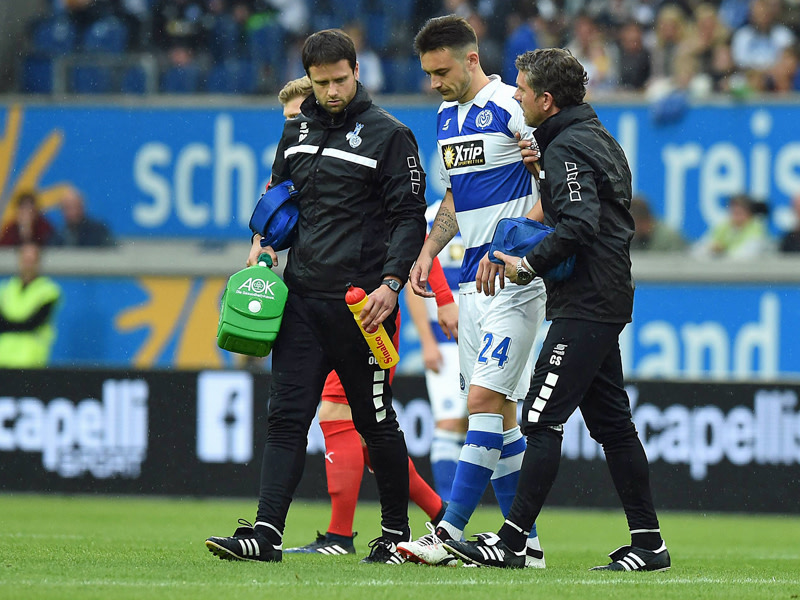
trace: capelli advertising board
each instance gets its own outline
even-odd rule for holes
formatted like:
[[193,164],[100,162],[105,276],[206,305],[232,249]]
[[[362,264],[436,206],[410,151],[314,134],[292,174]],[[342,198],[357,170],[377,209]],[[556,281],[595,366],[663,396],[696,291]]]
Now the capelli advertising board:
[[[231,496],[256,498],[266,422],[269,375],[244,371],[159,371],[53,370],[41,371],[0,371],[0,491]],[[798,384],[641,381],[627,384],[635,423],[651,463],[651,480],[657,505],[664,509],[800,513],[800,409]],[[618,502],[599,447],[590,437],[578,413],[566,424],[559,475],[548,502],[557,506],[614,507]],[[395,383],[395,404],[412,458],[420,472],[430,481],[429,453],[433,427],[422,376],[397,376]],[[309,433],[307,465],[296,498],[326,498],[323,437],[316,422]],[[375,485],[366,474],[361,497],[375,499]]]

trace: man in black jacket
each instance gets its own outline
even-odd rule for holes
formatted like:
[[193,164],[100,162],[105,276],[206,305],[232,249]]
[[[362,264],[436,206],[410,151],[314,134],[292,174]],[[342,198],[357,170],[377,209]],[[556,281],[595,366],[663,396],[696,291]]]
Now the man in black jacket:
[[[378,366],[344,299],[348,283],[371,292],[360,316],[367,332],[382,322],[390,338],[394,335],[398,294],[423,243],[426,230],[425,175],[419,159],[416,141],[409,129],[373,103],[357,79],[358,69],[353,41],[340,30],[325,30],[308,36],[302,52],[303,63],[315,93],[302,103],[300,116],[287,120],[273,165],[271,186],[291,179],[298,192],[299,218],[283,275],[289,291],[280,331],[272,349],[272,374],[267,437],[262,464],[260,497],[255,525],[239,527],[231,538],[209,537],[206,547],[222,559],[281,561],[281,542],[289,505],[303,471],[308,429],[315,413],[327,374],[335,368],[347,395],[357,429],[366,441],[378,488],[382,510],[382,535],[371,542],[371,554],[362,561],[395,564],[405,561],[396,550],[396,543],[410,539],[407,511],[409,489],[407,448],[393,409],[388,374]],[[272,247],[261,248],[261,236],[256,232],[247,265],[254,265],[260,253],[266,251],[277,265],[277,257]]]
[[[646,570],[658,571],[670,568],[670,557],[661,536],[650,488],[648,462],[631,417],[630,403],[625,391],[618,336],[631,319],[634,287],[631,276],[630,243],[635,225],[630,214],[631,174],[622,148],[600,122],[591,106],[583,102],[587,77],[582,65],[565,49],[541,49],[518,56],[517,94],[528,125],[537,127],[534,135],[541,153],[540,192],[546,223],[556,229],[523,258],[496,253],[505,263],[505,274],[513,284],[526,285],[539,273],[545,273],[572,255],[576,257],[573,275],[563,281],[545,280],[547,291],[547,318],[553,321],[536,364],[534,377],[522,413],[527,446],[515,499],[500,533],[479,534],[477,542],[446,542],[448,550],[469,562],[498,567],[524,567],[526,536],[537,517],[554,482],[560,461],[563,424],[578,407],[593,438],[603,446],[607,463],[628,521],[632,543],[609,554],[613,562],[594,569],[618,571]],[[530,148],[522,150],[529,166],[540,156]]]

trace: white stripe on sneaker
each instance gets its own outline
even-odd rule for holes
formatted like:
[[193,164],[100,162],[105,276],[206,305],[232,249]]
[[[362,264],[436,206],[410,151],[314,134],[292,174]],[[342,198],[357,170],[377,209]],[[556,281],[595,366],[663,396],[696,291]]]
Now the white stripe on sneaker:
[[641,567],[645,566],[645,561],[643,560],[637,555],[632,552],[627,555],[627,556],[631,558],[640,565],[638,566]]

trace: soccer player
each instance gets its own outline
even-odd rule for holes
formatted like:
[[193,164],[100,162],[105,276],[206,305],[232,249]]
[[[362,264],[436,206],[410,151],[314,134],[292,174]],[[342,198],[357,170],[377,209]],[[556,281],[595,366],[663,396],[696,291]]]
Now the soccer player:
[[[490,273],[486,285],[494,292],[494,277],[502,268],[490,262],[487,253],[497,222],[504,217],[542,218],[535,179],[524,164],[515,135],[528,139],[533,135],[514,96],[515,89],[494,76],[488,77],[481,68],[476,34],[466,20],[453,14],[429,20],[414,38],[422,69],[431,77],[431,86],[444,98],[438,112],[437,135],[441,161],[440,173],[447,190],[437,215],[409,278],[414,292],[425,297],[431,295],[424,289],[433,259],[460,230],[465,250],[459,282],[459,360],[461,392],[465,395],[469,417],[465,443],[461,451],[445,516],[429,535],[398,547],[408,560],[430,564],[451,564],[453,559],[442,546],[443,540],[460,539],[490,480],[503,514],[507,513],[515,492],[525,443],[516,420],[516,399],[525,398],[530,381],[532,348],[537,329],[544,319],[545,291],[541,279],[532,286],[506,286],[490,297],[479,294],[476,282],[479,271]],[[528,566],[544,568],[546,562],[534,529],[528,543]]]
[[625,391],[618,337],[632,314],[634,289],[629,248],[635,225],[629,210],[632,196],[631,173],[623,150],[600,122],[591,106],[583,101],[588,79],[583,66],[566,50],[548,48],[525,53],[517,58],[517,98],[521,103],[527,124],[536,127],[535,136],[542,159],[541,197],[547,223],[556,230],[523,257],[513,257],[497,251],[512,287],[525,287],[569,256],[576,256],[573,274],[564,281],[547,280],[549,328],[522,411],[527,444],[516,496],[499,534],[478,534],[476,542],[447,541],[444,546],[456,556],[477,565],[517,568],[525,566],[525,538],[540,512],[558,471],[564,423],[578,407],[593,438],[602,445],[608,467],[628,521],[631,543],[610,553],[611,563],[592,569],[616,571],[662,571],[670,568],[670,557],[661,535],[650,487],[648,461],[631,418],[630,402]]
[[[405,562],[397,550],[397,542],[412,539],[408,519],[408,453],[392,404],[392,392],[387,373],[378,366],[344,298],[349,283],[365,289],[370,295],[359,316],[363,328],[368,331],[382,322],[389,337],[394,336],[398,296],[425,238],[425,177],[414,136],[406,126],[374,104],[358,81],[358,68],[354,43],[342,30],[322,30],[307,37],[301,50],[304,68],[312,84],[313,96],[303,101],[300,116],[286,121],[272,168],[272,185],[293,182],[299,216],[283,276],[289,291],[279,333],[273,347],[267,435],[261,469],[261,487],[255,524],[239,527],[231,537],[209,537],[205,543],[211,552],[223,559],[277,562],[282,560],[282,542],[287,512],[304,467],[308,431],[329,373],[336,370],[348,398],[354,424],[366,442],[381,501],[381,535],[370,542],[370,554],[361,562],[391,564]],[[261,247],[262,236],[256,232],[246,264],[254,265],[265,250],[276,264],[278,258],[272,246]]]
[[[317,553],[331,556],[355,553],[353,523],[365,465],[371,467],[367,450],[353,423],[352,415],[345,392],[335,371],[328,375],[322,393],[318,419],[325,441],[325,463],[327,487],[331,503],[331,518],[325,534],[318,532],[315,540],[303,546],[284,549],[284,553]],[[409,499],[419,506],[433,522],[438,523],[444,513],[443,499],[427,484],[417,471],[413,462],[409,457]],[[294,118],[300,115],[302,102],[313,93],[311,81],[306,76],[287,82],[278,95],[286,119]],[[438,285],[447,287],[440,265],[434,265],[431,277]],[[454,301],[451,293],[448,301],[445,294],[439,293],[436,300],[446,306]],[[398,311],[394,341],[397,348],[399,340],[400,316]],[[390,383],[395,371],[393,367],[389,372]]]

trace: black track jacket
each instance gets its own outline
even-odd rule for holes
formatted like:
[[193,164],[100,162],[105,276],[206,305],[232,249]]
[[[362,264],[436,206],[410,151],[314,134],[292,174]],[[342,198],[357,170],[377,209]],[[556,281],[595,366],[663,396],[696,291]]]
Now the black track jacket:
[[612,323],[625,323],[631,320],[634,289],[631,273],[630,244],[634,229],[634,221],[629,211],[631,195],[631,172],[622,148],[599,121],[595,112],[588,103],[564,108],[543,122],[534,132],[541,154],[540,194],[546,223],[555,228],[555,232],[546,238],[525,257],[536,273],[545,272],[570,256],[575,254],[576,260],[572,276],[561,282],[545,280],[547,292],[547,319],[571,318]]
[[313,94],[302,103],[300,116],[286,121],[273,165],[271,185],[291,178],[298,192],[299,217],[297,230],[288,257],[284,278],[291,291],[305,296],[321,298],[343,298],[350,282],[369,293],[378,287],[384,276],[393,275],[405,282],[423,244],[426,231],[425,174],[419,159],[416,141],[411,130],[374,103],[359,82],[356,95],[342,113],[333,116],[320,107]]

